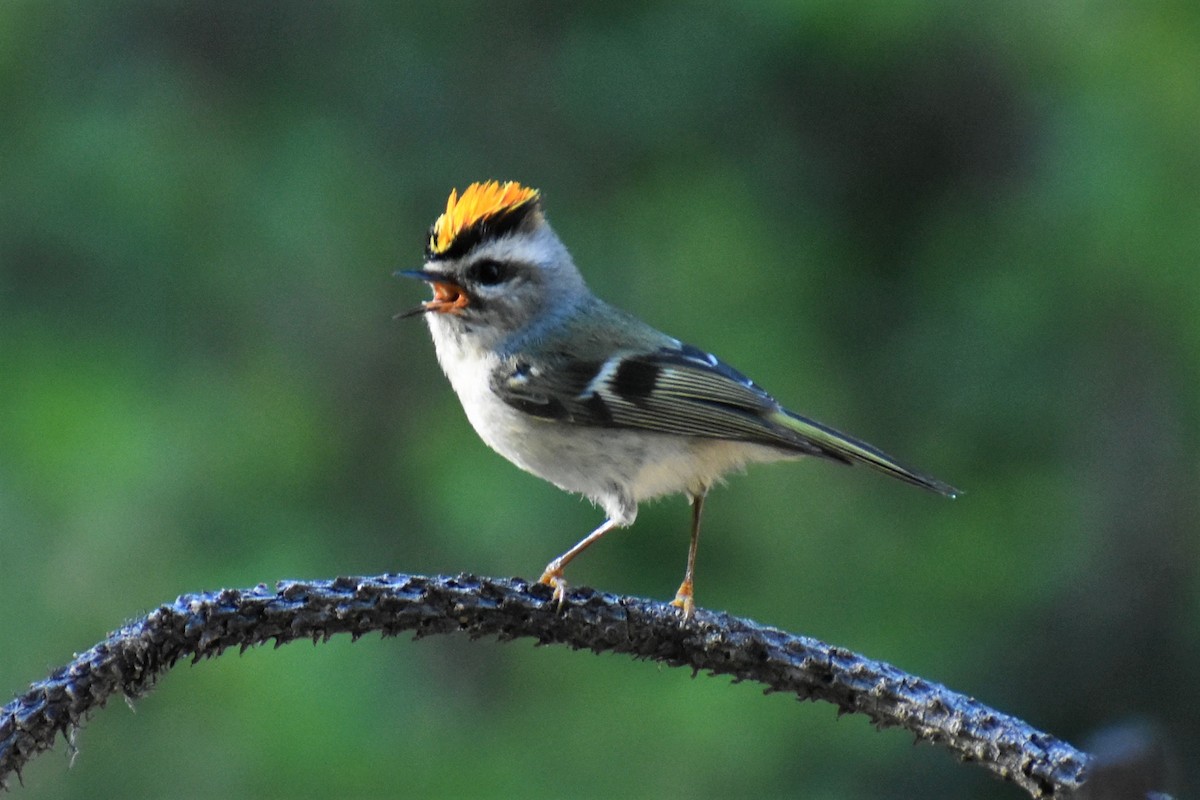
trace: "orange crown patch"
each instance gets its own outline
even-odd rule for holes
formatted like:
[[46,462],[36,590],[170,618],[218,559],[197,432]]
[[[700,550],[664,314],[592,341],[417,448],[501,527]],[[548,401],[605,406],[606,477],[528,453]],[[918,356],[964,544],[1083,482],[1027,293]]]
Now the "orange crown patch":
[[426,252],[429,257],[449,258],[460,250],[465,251],[471,245],[485,237],[488,227],[498,228],[491,233],[497,234],[507,227],[500,222],[511,217],[511,222],[516,225],[524,215],[513,212],[530,210],[540,198],[540,191],[512,181],[506,182],[491,181],[471,183],[460,196],[454,189],[449,196],[445,212],[436,219],[430,231]]

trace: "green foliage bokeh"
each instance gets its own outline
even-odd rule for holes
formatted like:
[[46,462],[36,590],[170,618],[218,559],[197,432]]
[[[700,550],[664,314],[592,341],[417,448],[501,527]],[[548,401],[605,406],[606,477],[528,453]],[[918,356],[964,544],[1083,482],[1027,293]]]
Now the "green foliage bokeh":
[[[1200,782],[1200,584],[1200,427],[1200,10],[1186,3],[1125,4],[777,3],[172,3],[0,3],[0,584],[0,684],[11,695],[127,619],[183,592],[301,577],[400,572],[530,575],[600,521],[600,512],[511,467],[476,439],[438,368],[422,323],[391,320],[427,290],[392,279],[393,269],[418,266],[424,234],[452,187],[494,177],[541,187],[550,217],[597,293],[737,365],[791,407],[865,438],[967,491],[951,503],[869,473],[813,463],[754,469],[712,493],[698,568],[698,603],[846,645],[974,695],[1082,746],[1091,732],[1135,720],[1170,743],[1180,785]],[[276,796],[1017,797],[1017,792],[937,752],[822,707],[616,657],[436,638],[293,645],[176,669],[132,716],[116,702],[82,732],[73,769],[59,748],[26,770],[27,796]],[[569,578],[601,589],[669,598],[686,552],[687,507],[678,497],[645,507],[633,530],[615,533],[571,568]]]

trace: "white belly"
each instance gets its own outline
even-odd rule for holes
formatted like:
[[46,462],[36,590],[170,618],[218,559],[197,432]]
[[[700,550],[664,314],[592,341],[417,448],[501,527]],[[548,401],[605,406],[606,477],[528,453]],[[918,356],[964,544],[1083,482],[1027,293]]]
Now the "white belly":
[[525,413],[506,404],[490,390],[490,377],[499,362],[495,355],[471,353],[436,335],[438,358],[476,432],[491,447],[519,467],[568,491],[582,494],[603,507],[609,516],[623,526],[633,523],[639,501],[679,492],[702,494],[725,473],[754,461],[772,461],[795,456],[773,448],[736,441],[653,433],[648,431],[574,425]]

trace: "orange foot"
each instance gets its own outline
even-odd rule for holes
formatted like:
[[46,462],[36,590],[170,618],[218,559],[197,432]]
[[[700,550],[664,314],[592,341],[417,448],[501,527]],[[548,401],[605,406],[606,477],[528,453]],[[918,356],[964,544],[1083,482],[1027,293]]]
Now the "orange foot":
[[693,615],[695,610],[693,586],[691,580],[685,580],[678,589],[675,599],[671,603],[671,605],[681,609],[683,613],[683,620],[687,622]]
[[552,602],[556,604],[556,609],[561,611],[565,603],[566,599],[567,584],[563,578],[563,571],[561,567],[555,568],[552,565],[547,567],[539,579],[537,583],[552,587],[553,591],[552,598]]

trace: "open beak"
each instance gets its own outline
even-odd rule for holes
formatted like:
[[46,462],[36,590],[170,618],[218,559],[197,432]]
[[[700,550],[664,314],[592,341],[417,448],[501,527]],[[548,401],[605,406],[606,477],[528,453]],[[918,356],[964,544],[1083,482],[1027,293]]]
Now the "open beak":
[[448,281],[444,275],[423,270],[402,270],[395,273],[396,275],[420,280],[430,284],[434,292],[434,297],[417,307],[398,314],[397,318],[405,318],[429,312],[460,314],[469,303],[468,296],[462,287],[451,281]]

